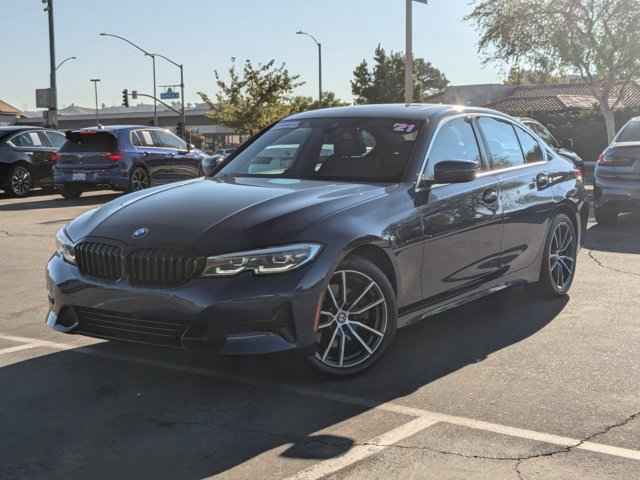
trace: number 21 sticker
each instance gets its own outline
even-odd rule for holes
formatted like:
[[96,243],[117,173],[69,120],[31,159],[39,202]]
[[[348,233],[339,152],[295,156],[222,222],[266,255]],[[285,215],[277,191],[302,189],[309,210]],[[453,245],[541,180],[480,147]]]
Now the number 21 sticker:
[[407,123],[397,123],[393,125],[393,130],[394,132],[403,133],[411,133],[415,131],[416,130],[416,126],[415,124]]

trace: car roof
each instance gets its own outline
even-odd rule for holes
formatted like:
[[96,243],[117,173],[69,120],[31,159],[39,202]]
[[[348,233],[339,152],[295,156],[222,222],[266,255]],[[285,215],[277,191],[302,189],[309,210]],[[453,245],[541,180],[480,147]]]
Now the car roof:
[[31,130],[40,130],[45,128],[39,126],[17,125],[13,125],[11,126],[0,126],[0,134]]
[[509,118],[509,116],[497,111],[484,108],[442,104],[385,104],[363,105],[331,108],[314,110],[296,114],[286,118],[292,120],[297,120],[317,118],[347,118],[351,117],[372,118],[378,118],[382,117],[413,120],[421,120],[440,117],[458,113],[488,113]]
[[161,127],[157,127],[145,125],[130,125],[111,125],[86,127],[79,129],[74,129],[71,131],[105,131],[109,132],[123,130],[137,129],[141,128],[156,129],[161,129]]

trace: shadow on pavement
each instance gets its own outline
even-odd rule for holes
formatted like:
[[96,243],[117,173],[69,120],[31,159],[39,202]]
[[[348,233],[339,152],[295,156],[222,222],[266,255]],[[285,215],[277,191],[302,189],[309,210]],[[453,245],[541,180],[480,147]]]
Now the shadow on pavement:
[[[20,201],[10,203],[0,204],[0,211],[17,211],[42,209],[65,208],[79,206],[88,206],[102,204],[114,199],[121,194],[112,192],[111,194],[104,194],[82,197],[77,200],[66,200],[60,196],[43,200],[38,200],[32,201],[30,196]],[[20,200],[15,198],[12,200]]]
[[617,225],[613,226],[605,226],[597,224],[589,228],[584,240],[584,247],[588,249],[592,250],[616,253],[627,253],[640,254],[640,242],[637,241],[640,236],[640,215],[625,214],[619,216]]
[[[108,342],[91,347],[97,356],[71,351],[53,353],[0,368],[0,426],[1,436],[0,478],[165,478],[200,479],[238,466],[237,478],[269,478],[268,470],[250,471],[250,460],[276,449],[274,469],[278,477],[285,477],[315,461],[342,455],[352,447],[354,439],[320,431],[367,413],[368,408],[297,395],[276,386],[284,384],[364,398],[377,404],[404,397],[436,380],[535,334],[547,325],[565,308],[568,298],[532,301],[530,291],[519,287],[431,318],[401,331],[385,357],[373,369],[360,376],[338,381],[314,375],[297,354],[228,359],[216,357],[197,361],[185,353]],[[209,369],[229,375],[256,378],[275,387],[228,382],[215,378],[100,357],[99,353],[114,353]],[[371,428],[385,428],[368,436],[372,437],[401,424],[385,425],[376,416]],[[268,457],[261,457],[263,468],[269,468]],[[278,456],[288,458],[289,462],[278,461]]]

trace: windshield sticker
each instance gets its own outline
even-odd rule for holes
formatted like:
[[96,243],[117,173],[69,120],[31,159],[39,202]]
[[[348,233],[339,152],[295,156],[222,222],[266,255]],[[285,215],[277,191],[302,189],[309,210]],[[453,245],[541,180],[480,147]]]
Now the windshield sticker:
[[408,123],[397,123],[393,125],[393,131],[399,133],[411,133],[415,131],[417,127],[416,124]]
[[301,122],[297,121],[282,121],[284,122],[280,122],[273,127],[274,131],[276,129],[289,129],[298,128]]

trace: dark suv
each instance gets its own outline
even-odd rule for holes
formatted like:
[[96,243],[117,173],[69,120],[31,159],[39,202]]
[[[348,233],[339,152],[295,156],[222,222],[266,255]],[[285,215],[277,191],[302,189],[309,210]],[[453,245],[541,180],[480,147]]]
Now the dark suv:
[[596,165],[594,187],[595,213],[597,222],[601,224],[616,224],[619,212],[640,211],[640,116],[632,119],[623,127],[610,144],[599,157]]
[[57,131],[45,129],[41,127],[25,126],[0,127],[0,188],[15,196],[26,196],[32,188],[38,186],[45,187],[52,186],[52,168],[55,158],[54,154],[66,141],[63,133]]
[[66,199],[76,199],[86,190],[104,188],[123,191],[137,191],[148,187],[197,177],[201,175],[202,152],[192,148],[184,141],[169,131],[161,128],[140,126],[108,126],[96,128],[90,128],[66,132],[67,142],[59,152],[54,172],[54,183]]

